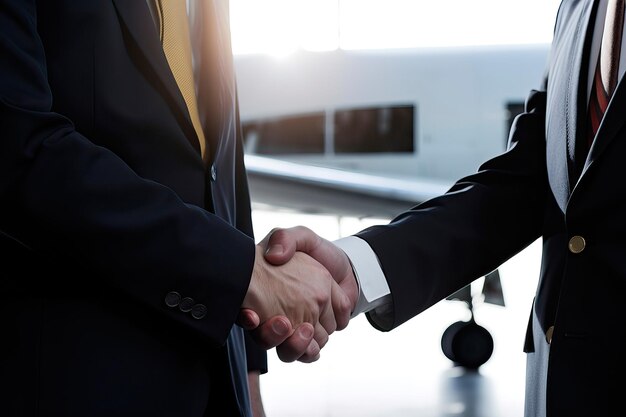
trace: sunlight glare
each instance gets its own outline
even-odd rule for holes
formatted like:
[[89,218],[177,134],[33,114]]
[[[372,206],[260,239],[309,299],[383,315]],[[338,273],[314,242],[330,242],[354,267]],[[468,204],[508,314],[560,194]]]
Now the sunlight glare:
[[523,2],[510,0],[449,0],[443,1],[421,0],[230,0],[233,53],[238,54],[266,54],[282,56],[298,50],[315,51],[366,49],[464,46],[550,43],[559,0],[527,0]]
[[341,36],[340,45],[342,49],[366,49],[490,45],[547,43],[551,41],[554,18],[559,1],[553,0],[527,0],[523,2],[496,0],[457,0],[435,1],[397,0],[342,0],[340,4],[341,26]]
[[233,52],[239,54],[264,53],[277,56],[284,56],[299,49],[311,51],[323,51],[334,50],[338,48],[338,0],[231,0],[230,5]]

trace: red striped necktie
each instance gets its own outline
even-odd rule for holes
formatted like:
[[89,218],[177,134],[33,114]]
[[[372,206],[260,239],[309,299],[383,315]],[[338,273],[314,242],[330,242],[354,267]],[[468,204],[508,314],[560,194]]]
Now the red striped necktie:
[[598,62],[593,80],[588,111],[588,127],[587,131],[588,145],[590,146],[594,139],[611,97],[617,85],[619,74],[619,63],[624,16],[624,0],[608,0],[608,4]]

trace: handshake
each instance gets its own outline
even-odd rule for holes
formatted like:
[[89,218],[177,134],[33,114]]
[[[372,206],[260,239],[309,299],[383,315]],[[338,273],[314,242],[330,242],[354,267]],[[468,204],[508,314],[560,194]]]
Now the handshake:
[[295,361],[312,362],[319,358],[319,353],[335,330],[342,330],[347,326],[359,295],[358,285],[348,258],[342,250],[305,227],[297,227],[288,229],[274,229],[256,247],[255,261],[250,284],[242,305],[237,324],[250,331],[257,342],[266,349],[276,347],[279,358],[285,362]]

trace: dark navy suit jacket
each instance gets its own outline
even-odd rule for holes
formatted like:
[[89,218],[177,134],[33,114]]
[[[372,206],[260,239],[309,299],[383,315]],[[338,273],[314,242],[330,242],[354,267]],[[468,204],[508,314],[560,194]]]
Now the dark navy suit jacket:
[[[206,1],[198,98],[209,151],[206,162],[200,156],[198,139],[160,45],[158,32],[144,0],[2,0],[0,7],[0,270],[0,286],[5,297],[0,306],[0,395],[2,416],[197,416],[208,415],[239,416],[249,409],[245,380],[246,358],[242,330],[233,325],[250,280],[254,257],[249,197],[244,167],[225,1]],[[265,368],[265,353],[249,344],[248,357],[256,368]]]
[[[395,327],[477,278],[486,274],[539,238],[543,240],[542,266],[533,311],[536,325],[529,328],[526,350],[533,353],[540,346],[546,354],[529,353],[527,415],[569,416],[612,415],[623,403],[622,393],[626,345],[626,162],[626,82],[619,84],[589,153],[580,146],[586,139],[587,78],[590,44],[594,22],[594,0],[564,0],[560,7],[544,86],[528,96],[525,113],[516,118],[510,134],[508,151],[483,164],[475,174],[459,180],[448,193],[425,203],[397,217],[390,225],[373,227],[360,233],[378,255],[390,286],[393,303],[392,323],[383,330]],[[581,253],[568,250],[568,243],[573,236],[582,236],[587,244]],[[554,326],[553,337],[548,349],[544,335],[550,326]],[[533,391],[536,384],[545,387],[545,392]]]

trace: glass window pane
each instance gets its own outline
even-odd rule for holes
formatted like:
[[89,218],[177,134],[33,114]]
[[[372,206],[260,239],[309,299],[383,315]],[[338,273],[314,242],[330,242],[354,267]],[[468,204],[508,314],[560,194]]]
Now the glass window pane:
[[336,153],[366,153],[389,152],[405,152],[412,153],[414,149],[414,131],[415,109],[413,105],[397,105],[392,106],[337,110],[334,117],[334,141]]
[[264,155],[307,154],[324,152],[325,114],[321,112],[309,114],[294,115],[248,122],[243,124],[243,130],[246,152]]

